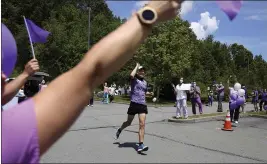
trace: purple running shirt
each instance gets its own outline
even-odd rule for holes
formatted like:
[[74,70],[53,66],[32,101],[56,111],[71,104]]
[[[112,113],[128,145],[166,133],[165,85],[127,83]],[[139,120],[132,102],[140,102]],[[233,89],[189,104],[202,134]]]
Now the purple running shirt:
[[138,103],[136,104],[141,104],[145,105],[146,103],[146,98],[147,86],[147,82],[145,80],[141,80],[137,78],[135,78],[131,80],[131,102]]
[[39,145],[37,130],[37,126],[36,115],[34,109],[34,103],[32,99],[28,99],[28,100],[17,105],[5,111],[2,111],[2,163],[39,163],[40,158]]

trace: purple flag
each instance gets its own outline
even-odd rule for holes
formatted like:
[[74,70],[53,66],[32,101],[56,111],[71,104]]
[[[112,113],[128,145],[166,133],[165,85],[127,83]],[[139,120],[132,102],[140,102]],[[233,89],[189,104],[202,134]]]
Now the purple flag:
[[51,33],[37,26],[34,22],[30,20],[25,18],[25,21],[28,32],[30,39],[33,43],[44,43],[47,41],[47,37]]
[[235,18],[238,13],[239,12],[242,5],[242,0],[225,1],[223,1],[225,0],[217,0],[217,3],[223,12],[224,11],[226,13],[231,21]]

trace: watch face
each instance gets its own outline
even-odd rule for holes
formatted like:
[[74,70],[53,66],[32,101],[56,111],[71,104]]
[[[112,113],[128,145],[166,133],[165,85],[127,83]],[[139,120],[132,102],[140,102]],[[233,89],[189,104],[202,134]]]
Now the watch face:
[[154,19],[155,15],[151,10],[144,10],[142,14],[142,16],[145,20],[152,21]]

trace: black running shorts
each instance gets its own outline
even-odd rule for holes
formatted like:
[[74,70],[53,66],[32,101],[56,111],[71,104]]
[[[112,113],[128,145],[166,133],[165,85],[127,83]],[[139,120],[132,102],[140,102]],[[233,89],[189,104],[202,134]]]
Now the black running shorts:
[[134,103],[136,102],[131,102],[129,107],[128,110],[127,114],[130,115],[141,114],[146,113],[144,114],[148,114],[147,106],[142,104]]

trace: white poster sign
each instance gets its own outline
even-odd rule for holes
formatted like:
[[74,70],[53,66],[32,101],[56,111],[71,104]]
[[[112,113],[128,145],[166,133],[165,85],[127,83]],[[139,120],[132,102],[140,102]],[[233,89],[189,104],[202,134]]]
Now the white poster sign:
[[182,84],[179,90],[190,90],[190,89],[192,85],[190,84]]

